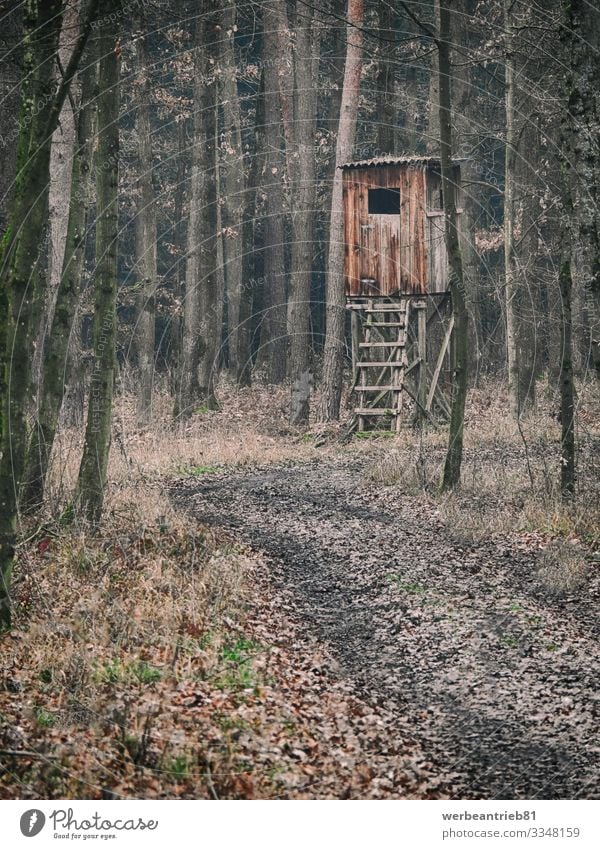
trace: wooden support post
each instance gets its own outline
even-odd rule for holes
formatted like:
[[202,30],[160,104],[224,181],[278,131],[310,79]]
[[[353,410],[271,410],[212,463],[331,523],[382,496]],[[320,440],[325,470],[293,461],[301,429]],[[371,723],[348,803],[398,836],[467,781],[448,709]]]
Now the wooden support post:
[[427,347],[426,343],[427,329],[427,305],[426,301],[420,301],[415,304],[415,308],[417,312],[417,350],[419,362],[418,371],[417,396],[418,403],[416,409],[416,420],[419,425],[424,424],[427,398]]
[[[364,338],[366,342],[369,342],[371,338],[371,334],[369,317],[369,313],[365,314],[366,320],[362,329],[364,330]],[[360,385],[363,386],[367,385],[368,381],[367,368],[361,368]],[[365,417],[361,414],[358,419],[358,430],[362,432],[365,430]],[[364,410],[365,404],[365,395],[364,391],[359,394],[359,408]],[[373,309],[373,302],[371,298],[367,302],[367,310],[370,311]],[[357,361],[359,357],[359,349],[357,346]],[[364,355],[368,360],[368,352]]]
[[360,337],[359,318],[357,312],[353,310],[351,313],[351,329],[352,351],[352,362],[353,382],[353,386],[356,385],[358,374],[357,375],[358,370],[356,365],[358,358]]
[[400,432],[401,424],[401,413],[404,395],[404,387],[407,364],[407,349],[409,318],[411,301],[408,299],[405,301],[400,300],[400,310],[397,317],[399,326],[397,332],[397,341],[403,345],[398,351],[397,358],[399,362],[399,367],[395,372],[393,381],[398,387],[398,391],[392,395],[396,395],[395,404],[395,417],[391,424],[391,429],[398,433]]
[[454,315],[452,315],[444,337],[430,386],[425,407],[428,412],[431,410],[433,400],[438,383],[440,374],[445,356],[448,348],[454,325]]

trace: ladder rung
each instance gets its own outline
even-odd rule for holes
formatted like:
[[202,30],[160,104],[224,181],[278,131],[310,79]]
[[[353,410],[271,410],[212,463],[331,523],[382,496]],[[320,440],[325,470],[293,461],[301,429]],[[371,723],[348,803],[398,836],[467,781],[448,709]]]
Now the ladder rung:
[[403,387],[402,386],[382,385],[369,385],[361,386],[359,383],[355,388],[355,392],[374,392],[401,391]]
[[378,313],[404,313],[406,310],[403,308],[396,306],[384,306],[377,308],[368,308],[361,311],[369,314]]
[[386,347],[391,348],[398,348],[405,347],[405,342],[395,341],[386,342],[382,341],[380,342],[362,342],[358,344],[360,348]]
[[398,327],[406,327],[406,322],[368,322],[365,327],[387,327],[391,328]]
[[404,364],[400,361],[376,361],[360,361],[356,363],[356,367],[387,367],[385,366],[400,368],[404,367]]
[[377,416],[380,415],[386,415],[391,417],[397,415],[397,411],[389,408],[357,408],[354,412],[358,415],[368,416],[371,415]]

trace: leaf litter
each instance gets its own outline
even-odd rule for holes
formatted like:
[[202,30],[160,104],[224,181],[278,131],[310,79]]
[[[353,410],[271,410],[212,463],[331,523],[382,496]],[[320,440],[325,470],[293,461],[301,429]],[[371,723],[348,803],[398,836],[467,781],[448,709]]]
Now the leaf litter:
[[[403,495],[398,487],[376,487],[367,478],[365,457],[343,456],[276,467],[272,465],[224,474],[205,482],[183,480],[172,490],[174,503],[264,553],[259,569],[263,606],[258,623],[272,622],[278,611],[300,636],[300,641],[322,647],[329,688],[332,677],[373,716],[360,731],[349,713],[345,717],[356,736],[365,735],[364,767],[372,777],[362,792],[365,796],[464,798],[596,798],[600,787],[598,736],[598,569],[576,586],[555,594],[544,584],[544,566],[536,541],[497,538],[468,543],[453,534],[430,498]],[[349,740],[333,749],[342,760]]]

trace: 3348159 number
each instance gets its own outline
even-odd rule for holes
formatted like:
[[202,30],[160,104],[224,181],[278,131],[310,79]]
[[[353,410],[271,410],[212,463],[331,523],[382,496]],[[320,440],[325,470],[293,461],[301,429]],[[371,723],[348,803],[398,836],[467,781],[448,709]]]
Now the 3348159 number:
[[536,827],[532,827],[529,831],[529,836],[535,838],[556,838],[560,837],[565,838],[578,838],[580,835],[580,829],[577,827],[550,827],[546,828]]

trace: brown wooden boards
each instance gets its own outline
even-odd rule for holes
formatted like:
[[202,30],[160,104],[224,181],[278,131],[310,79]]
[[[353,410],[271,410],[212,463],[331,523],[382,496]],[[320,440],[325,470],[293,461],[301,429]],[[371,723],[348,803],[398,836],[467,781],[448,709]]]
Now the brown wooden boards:
[[[443,199],[441,195],[438,163],[436,159],[419,157],[385,158],[380,165],[377,160],[343,166],[343,186],[346,294],[350,297],[387,297],[445,292],[448,284],[447,258],[444,235]],[[461,172],[456,165],[457,182]]]

